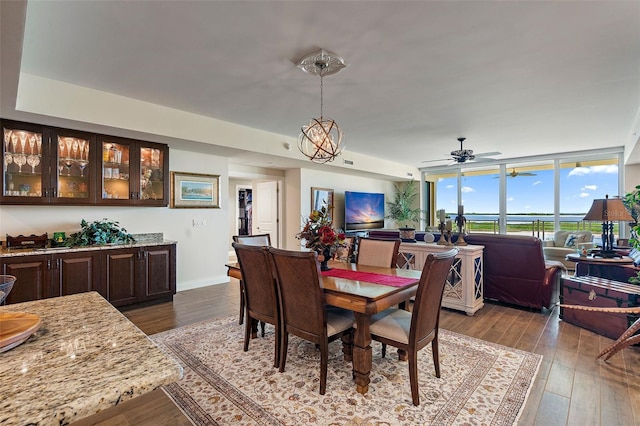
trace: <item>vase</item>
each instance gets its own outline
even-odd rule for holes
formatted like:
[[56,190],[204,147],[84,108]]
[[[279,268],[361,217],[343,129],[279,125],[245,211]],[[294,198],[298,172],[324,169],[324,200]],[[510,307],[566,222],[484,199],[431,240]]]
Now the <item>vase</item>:
[[318,256],[322,255],[322,259],[320,263],[320,267],[321,271],[327,271],[331,269],[328,265],[328,262],[330,258],[330,249],[325,247],[322,251],[318,251]]

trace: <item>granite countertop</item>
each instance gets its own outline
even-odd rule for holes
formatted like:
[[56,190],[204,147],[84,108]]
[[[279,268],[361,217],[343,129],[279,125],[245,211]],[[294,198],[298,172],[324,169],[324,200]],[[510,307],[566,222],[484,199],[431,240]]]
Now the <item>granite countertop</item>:
[[165,240],[162,233],[155,233],[153,234],[134,234],[135,242],[128,244],[113,244],[93,246],[63,247],[56,247],[36,249],[24,248],[14,248],[8,249],[5,247],[0,248],[0,257],[13,257],[39,255],[57,253],[65,253],[81,251],[109,250],[121,248],[143,247],[173,244],[177,241]]
[[39,315],[42,320],[41,328],[24,343],[0,355],[0,425],[34,424],[41,425],[57,424],[67,424],[153,390],[163,385],[177,381],[183,376],[182,367],[163,351],[121,313],[96,292],[84,293],[4,306],[0,306],[0,312],[26,312]]

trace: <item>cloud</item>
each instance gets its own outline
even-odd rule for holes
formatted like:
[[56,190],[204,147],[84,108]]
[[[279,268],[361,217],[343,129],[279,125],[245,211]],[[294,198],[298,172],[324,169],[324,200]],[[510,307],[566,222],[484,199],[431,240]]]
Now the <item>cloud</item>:
[[607,174],[611,174],[618,173],[618,165],[597,165],[599,166],[581,167],[577,167],[573,169],[569,172],[568,176],[583,176],[593,174],[598,174],[602,173]]
[[472,187],[464,186],[461,188],[461,192],[464,193],[473,192],[477,192]]
[[579,197],[583,198],[588,197],[591,195],[585,192],[583,192],[579,194]]
[[510,201],[514,201],[514,197],[508,197],[507,199],[508,203]]
[[586,185],[582,188],[580,189],[583,191],[588,190],[595,191],[597,189],[597,185]]
[[524,206],[525,210],[529,210],[531,209],[531,205],[526,205]]
[[452,184],[448,185],[445,186],[446,189],[450,189],[454,188],[454,185]]
[[544,181],[539,180],[535,181],[532,185],[533,186],[535,186],[540,184]]

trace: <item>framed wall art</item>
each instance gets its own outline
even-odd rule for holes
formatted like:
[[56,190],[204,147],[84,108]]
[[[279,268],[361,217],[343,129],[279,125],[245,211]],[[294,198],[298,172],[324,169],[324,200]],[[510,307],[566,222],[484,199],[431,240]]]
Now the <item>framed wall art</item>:
[[171,197],[170,208],[220,208],[220,204],[219,175],[200,174],[194,173],[179,172],[171,171]]
[[311,211],[316,210],[320,210],[324,206],[328,208],[328,214],[331,219],[333,214],[334,197],[334,193],[333,189],[313,187],[311,189]]

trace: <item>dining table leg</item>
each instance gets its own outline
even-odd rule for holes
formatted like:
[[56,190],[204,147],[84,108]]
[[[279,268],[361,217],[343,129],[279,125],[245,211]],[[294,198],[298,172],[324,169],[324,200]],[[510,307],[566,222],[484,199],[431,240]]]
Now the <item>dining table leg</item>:
[[367,393],[370,380],[370,373],[372,365],[372,353],[370,327],[370,316],[362,313],[355,312],[356,328],[354,336],[353,359],[353,363],[355,378],[357,392],[363,394]]

